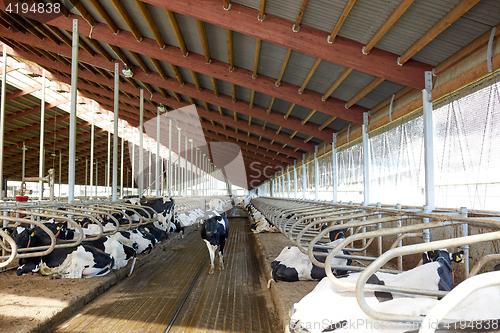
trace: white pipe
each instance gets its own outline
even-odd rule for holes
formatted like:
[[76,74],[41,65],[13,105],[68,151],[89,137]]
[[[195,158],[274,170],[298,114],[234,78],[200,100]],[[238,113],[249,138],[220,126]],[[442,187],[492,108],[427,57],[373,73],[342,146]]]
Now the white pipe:
[[23,158],[22,163],[22,179],[26,178],[25,177],[25,153],[27,149],[25,145],[25,143],[23,140],[23,147],[22,149],[23,153],[22,153],[23,155],[22,160]]
[[140,119],[139,142],[139,165],[138,180],[139,194],[139,198],[143,198],[143,194],[144,183],[143,185],[144,179],[144,174],[143,170],[144,168],[144,164],[143,157],[144,159],[143,143],[144,129],[143,125],[144,105],[144,96],[143,98],[144,90],[140,88]]
[[337,133],[333,133],[332,148],[332,163],[333,191],[333,202],[336,203],[338,202],[338,176],[337,155],[337,150],[336,146],[337,140]]
[[191,150],[190,167],[190,182],[191,196],[194,196],[194,190],[193,192],[194,182],[193,164],[193,141],[191,138],[190,142],[191,142],[190,148]]
[[318,145],[315,146],[314,161],[314,175],[315,183],[315,200],[318,200],[319,196],[319,170],[318,151]]
[[[39,178],[43,178],[44,176],[44,133],[45,111],[45,100],[46,78],[46,72],[44,68],[42,71],[42,95],[41,104],[40,127],[40,145],[39,168]],[[39,200],[43,200],[43,180],[40,180],[39,183],[40,189],[39,196]]]
[[195,157],[195,195],[198,196],[199,196],[198,187],[199,183],[198,170],[199,166],[198,165],[198,149],[200,148],[196,148]]
[[135,141],[135,128],[133,128],[132,143],[132,175],[131,180],[132,196],[134,191],[135,185],[135,152],[136,148]]
[[156,197],[159,198],[160,196],[160,126],[161,120],[160,115],[160,111],[161,110],[157,109],[157,126],[156,147],[156,166],[155,170],[156,188]]
[[[151,171],[152,167],[152,151],[150,150],[148,150],[149,156],[148,154],[149,159],[148,172],[148,187],[147,185],[148,190],[147,192],[150,196],[151,192],[151,187],[152,183],[151,179],[152,173]],[[148,149],[152,149],[151,148],[148,143]],[[148,142],[149,144],[149,141]]]
[[3,162],[4,148],[5,114],[5,98],[2,97],[6,95],[6,85],[7,63],[7,55],[6,44],[3,44],[2,71],[1,96],[2,96],[1,100],[0,115],[0,198],[4,197],[3,189],[4,185],[3,184]]
[[[92,100],[92,105],[91,132],[91,143],[90,162],[90,166],[91,164],[90,171],[90,199],[94,198],[92,194],[93,190],[93,175],[94,155],[94,136],[95,116],[95,102],[96,101]],[[96,182],[96,186],[97,188],[97,184]]]
[[98,188],[97,183],[98,185],[98,163],[97,158],[95,163],[96,165],[96,173],[95,178],[96,180],[95,195],[97,197]]
[[[84,194],[85,198],[87,196],[87,192],[88,176],[88,159],[86,156],[85,160],[86,164],[85,162],[85,179]],[[92,170],[92,167],[91,168]]]
[[297,172],[296,168],[297,160],[294,160],[294,171],[293,169],[294,175],[294,199],[297,199]]
[[115,202],[117,201],[117,188],[118,176],[117,172],[118,166],[118,137],[119,131],[118,133],[119,107],[119,64],[115,62],[114,83],[114,117],[113,148],[113,166],[112,171],[113,175],[112,184],[112,201]]
[[184,194],[187,198],[188,177],[188,161],[187,157],[188,145],[188,139],[187,132],[185,132],[185,156],[184,154],[185,160],[184,179]]
[[172,174],[173,170],[172,165],[172,119],[169,119],[169,152],[168,169],[167,168],[168,175],[168,194],[171,198],[173,189],[171,188],[173,187],[172,180]]
[[364,112],[363,115],[362,136],[363,152],[363,159],[364,191],[364,199],[363,206],[368,206],[370,202],[370,175],[369,171],[370,160],[369,141],[368,134],[369,112]]
[[72,53],[71,76],[71,104],[69,128],[69,151],[68,158],[69,162],[68,171],[68,203],[70,204],[74,202],[75,179],[76,165],[75,167],[76,149],[76,132],[77,100],[78,65],[78,50],[79,46],[78,23],[78,19],[73,19],[72,40]]
[[124,123],[122,120],[121,127],[121,163],[120,170],[121,174],[120,191],[120,198],[123,199],[124,181]]
[[303,155],[302,165],[303,177],[303,199],[307,198],[306,197],[306,188],[307,184],[306,173],[305,156],[305,152]]
[[110,185],[110,181],[111,155],[111,128],[112,124],[111,117],[111,113],[108,113],[108,148],[107,161],[107,165],[105,170],[106,174],[106,183],[107,189],[106,188],[106,193],[110,198],[110,192],[111,188]]
[[[62,154],[60,149],[59,154],[59,197],[61,197],[61,193],[62,175]],[[23,144],[24,146],[24,141]],[[24,174],[23,177],[24,179]]]
[[181,129],[178,127],[177,126],[178,132],[178,154],[177,173],[177,195],[180,196],[181,196],[181,180],[180,167],[181,149]]

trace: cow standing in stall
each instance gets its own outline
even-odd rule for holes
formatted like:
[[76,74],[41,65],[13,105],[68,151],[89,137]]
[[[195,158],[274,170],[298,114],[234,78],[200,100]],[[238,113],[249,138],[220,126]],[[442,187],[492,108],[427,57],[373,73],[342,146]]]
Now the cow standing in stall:
[[214,261],[217,252],[219,256],[219,270],[223,270],[223,252],[225,245],[225,243],[229,233],[229,223],[225,212],[218,213],[217,211],[208,211],[205,215],[202,221],[201,236],[208,248],[211,263],[210,264],[209,274],[214,274]]

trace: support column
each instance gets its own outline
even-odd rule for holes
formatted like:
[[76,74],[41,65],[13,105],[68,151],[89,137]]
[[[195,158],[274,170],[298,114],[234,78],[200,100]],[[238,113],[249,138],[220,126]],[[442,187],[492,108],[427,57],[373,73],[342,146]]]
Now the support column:
[[363,116],[362,134],[363,148],[363,163],[364,169],[363,167],[364,179],[364,200],[363,205],[368,207],[369,203],[369,187],[370,183],[369,172],[370,157],[369,144],[368,133],[367,131],[369,119],[369,113],[364,111]]
[[198,188],[199,182],[198,171],[199,173],[198,158],[198,152],[199,148],[196,148],[195,157],[195,195],[198,196],[199,196]]
[[173,170],[172,165],[172,121],[173,120],[169,119],[169,159],[167,173],[168,171],[168,191],[169,197],[172,197],[172,188],[173,187],[172,180],[172,174]]
[[135,185],[135,152],[136,148],[135,141],[135,128],[133,128],[132,139],[132,162],[131,164],[132,168],[131,187],[130,185],[132,194],[132,196],[134,191]]
[[117,188],[118,176],[117,172],[118,166],[118,122],[119,116],[118,118],[119,106],[119,64],[115,62],[114,83],[114,120],[113,143],[113,165],[112,172],[113,176],[112,183],[112,201],[115,202],[117,201]]
[[332,167],[333,193],[333,203],[337,203],[338,201],[338,176],[337,155],[337,150],[336,146],[337,140],[337,133],[333,133],[332,148]]
[[155,170],[156,188],[155,186],[156,192],[156,197],[159,198],[160,196],[160,130],[161,120],[160,107],[158,107],[157,110],[157,120],[156,151],[156,166]]
[[[94,132],[95,112],[95,101],[92,101],[92,106],[91,110],[92,114],[91,123],[91,142],[90,163],[91,166],[90,171],[90,199],[94,198],[93,197],[92,192],[93,194],[93,175],[94,155]],[[96,182],[96,186],[97,188],[97,184]]]
[[[424,137],[424,156],[425,178],[425,201],[424,212],[429,213],[433,211],[435,207],[435,193],[434,170],[433,138],[433,127],[432,108],[433,108],[431,100],[432,80],[432,71],[425,71],[425,89],[422,90],[423,106]],[[429,229],[424,229],[424,242],[431,242],[431,234]],[[429,219],[424,219],[424,222],[429,222]]]
[[139,198],[143,198],[144,180],[144,152],[143,148],[144,130],[143,122],[144,120],[144,90],[140,88],[140,113],[139,146],[139,163],[138,182],[139,194]]
[[294,160],[294,170],[293,168],[294,176],[294,199],[297,199],[297,174],[296,165],[297,160]]
[[180,160],[181,156],[181,130],[178,126],[177,128],[178,132],[178,150],[177,169],[177,194],[180,198],[181,194],[181,164]]
[[78,20],[74,19],[73,21],[72,38],[72,53],[71,76],[71,104],[69,130],[69,151],[68,158],[69,162],[68,169],[68,203],[70,204],[74,202],[75,179],[76,165],[75,167],[76,149],[76,130],[77,98],[78,67],[78,51],[79,45],[78,24]]
[[[45,160],[44,158],[45,154],[44,149],[44,133],[45,111],[45,99],[46,77],[46,72],[44,68],[42,71],[42,95],[41,104],[40,127],[40,146],[39,169],[39,178],[44,177],[44,164]],[[39,200],[43,200],[43,191],[44,187],[43,180],[40,180],[39,183],[40,189],[39,196]],[[1,95],[4,96],[6,95]]]
[[111,195],[111,189],[110,182],[111,177],[110,173],[111,169],[111,128],[112,126],[111,113],[108,113],[108,146],[107,163],[105,171],[106,173],[106,187],[107,185],[106,192],[108,199]]
[[190,174],[189,172],[190,178],[190,182],[191,196],[194,196],[194,179],[193,160],[193,139],[190,139],[190,154],[191,152],[190,161]]
[[1,96],[2,96],[0,104],[1,104],[0,111],[0,199],[4,197],[3,186],[4,188],[3,179],[3,163],[4,147],[5,115],[5,100],[4,96],[6,96],[6,85],[7,63],[7,57],[6,44],[3,44],[2,71]]
[[319,172],[318,153],[318,145],[315,146],[314,161],[314,169],[315,189],[315,200],[317,201],[319,197]]
[[185,197],[187,197],[188,179],[188,163],[187,159],[188,145],[188,139],[187,132],[185,132],[185,161],[184,180],[184,193]]
[[98,163],[97,158],[95,163],[96,165],[96,169],[95,180],[96,182],[95,193],[96,198],[98,194],[98,185],[97,187],[98,183]]
[[122,120],[121,127],[121,154],[120,173],[120,198],[123,199],[124,183],[124,123]]
[[303,155],[302,165],[303,179],[303,199],[307,198],[306,197],[306,188],[307,184],[306,173],[305,156],[305,152]]
[[290,193],[291,189],[290,182],[290,174],[289,165],[287,165],[287,198],[290,199]]

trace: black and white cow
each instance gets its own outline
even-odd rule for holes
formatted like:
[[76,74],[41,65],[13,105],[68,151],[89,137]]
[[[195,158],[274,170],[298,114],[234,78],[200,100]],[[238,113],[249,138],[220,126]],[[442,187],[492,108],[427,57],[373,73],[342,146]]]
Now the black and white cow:
[[167,232],[154,226],[154,223],[147,223],[149,224],[139,226],[137,229],[142,233],[148,233],[154,236],[156,244],[157,243],[159,243],[169,238]]
[[[372,328],[358,326],[354,327],[363,331],[376,332],[393,332],[379,322],[375,324],[373,319],[369,318],[361,309],[358,304],[353,290],[346,290],[335,285],[327,278],[323,278],[317,285],[314,290],[293,306],[290,327],[290,333],[316,333],[347,330],[352,330],[357,322]],[[450,291],[453,286],[453,273],[451,269],[451,262],[460,262],[464,251],[452,254],[445,250],[427,252],[423,254],[424,264],[405,272],[397,274],[382,273],[378,272],[372,275],[367,283],[398,287],[431,290],[435,291],[440,290]],[[412,314],[417,316],[424,315],[430,304],[436,304],[436,298],[385,292],[375,292],[365,291],[365,299],[368,305],[377,311],[400,314]],[[339,279],[344,281],[356,283],[361,273],[353,273]],[[400,326],[403,330],[393,330],[397,332],[409,331],[407,327]],[[382,330],[372,329],[378,325]]]
[[137,253],[141,254],[144,253],[150,253],[156,243],[156,239],[154,235],[144,229],[138,230],[140,229],[134,229],[126,231],[119,231],[112,236],[114,237],[124,244],[132,247],[135,242],[137,245]]
[[134,259],[136,256],[138,245],[134,242],[131,246],[121,243],[116,237],[108,236],[103,236],[98,239],[91,241],[84,241],[84,245],[90,245],[110,255],[114,258],[114,262],[113,269],[118,269],[122,268],[126,266],[130,259]]
[[[45,256],[39,257],[24,258],[20,259],[17,271],[17,276],[34,272],[39,272],[43,275],[48,275],[57,278],[75,278],[99,276],[107,275],[114,265],[114,260],[112,256],[90,245],[82,244],[81,245],[64,248],[56,248],[51,252]],[[25,248],[46,245],[50,245],[50,238],[41,228],[37,227],[31,228],[21,227],[17,227],[11,235],[19,248]]]
[[[283,249],[280,254],[271,264],[273,280],[277,282],[278,280],[292,282],[303,280],[320,280],[326,277],[325,269],[314,265],[307,254],[302,253],[296,246],[288,246]],[[334,239],[334,241],[324,245],[334,247],[344,239],[344,233],[346,229],[332,231],[330,234],[330,239]],[[350,265],[352,261],[350,259],[334,258],[332,260],[332,266],[345,266]],[[340,270],[335,270],[334,273],[338,276],[345,275],[348,271]],[[325,259],[324,257],[318,257],[317,260],[324,263]],[[318,248],[315,252],[326,252],[326,250]],[[349,254],[349,251],[343,251],[343,254]]]
[[226,241],[229,234],[229,223],[225,212],[208,211],[205,215],[202,221],[201,236],[208,248],[211,263],[210,264],[209,274],[214,274],[214,263],[216,252],[218,252],[219,258],[219,270],[223,270],[223,252]]
[[[142,206],[146,206],[152,208],[156,212],[157,216],[157,221],[155,221],[155,226],[160,229],[167,231],[170,225],[170,223],[174,214],[175,204],[174,200],[171,198],[162,197],[160,198],[130,198],[125,201],[125,203],[133,204]],[[134,221],[139,221],[139,217],[131,211],[126,211],[127,214],[131,216]],[[137,209],[137,213],[145,218],[147,215],[143,210]],[[150,213],[150,210],[147,211]]]

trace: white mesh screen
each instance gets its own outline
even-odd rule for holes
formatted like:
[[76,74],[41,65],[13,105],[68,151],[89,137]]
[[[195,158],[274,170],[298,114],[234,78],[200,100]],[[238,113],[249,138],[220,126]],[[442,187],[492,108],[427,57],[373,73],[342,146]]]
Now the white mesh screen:
[[425,182],[424,175],[423,117],[421,116],[373,137],[369,138],[369,144],[371,156],[370,165],[370,199],[371,203],[382,202],[380,203],[393,204],[400,203],[404,205],[410,205],[421,206],[425,204],[424,189]]
[[327,200],[329,201],[333,200],[333,169],[332,152],[323,155],[318,158],[319,172],[319,187],[318,200]]
[[436,206],[441,207],[457,208],[462,207],[484,210],[499,210],[500,185],[500,84],[497,82],[439,108],[434,111],[434,136],[436,171],[435,181],[436,187]]
[[363,192],[363,149],[362,144],[356,144],[337,153],[338,177],[338,201],[348,202],[352,201],[355,203],[362,203],[364,199]]

